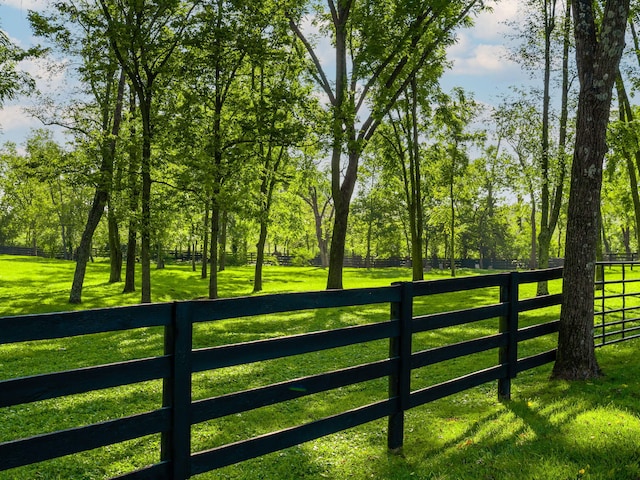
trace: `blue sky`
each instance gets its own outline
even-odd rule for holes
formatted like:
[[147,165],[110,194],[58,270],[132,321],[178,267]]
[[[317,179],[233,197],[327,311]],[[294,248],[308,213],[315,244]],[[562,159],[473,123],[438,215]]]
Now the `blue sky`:
[[[517,0],[501,0],[498,4],[487,2],[495,5],[493,13],[483,14],[477,18],[475,28],[458,31],[458,43],[449,50],[449,57],[453,62],[453,69],[446,73],[442,80],[442,85],[446,92],[458,85],[473,93],[478,101],[488,104],[496,104],[499,100],[500,95],[506,93],[510,85],[518,85],[529,82],[527,75],[521,71],[519,66],[505,58],[506,53],[504,32],[509,29],[503,22],[517,19]],[[0,26],[13,41],[24,47],[28,47],[36,42],[30,32],[26,18],[28,9],[43,9],[50,0],[0,0]],[[0,113],[0,144],[10,140],[21,145],[31,129],[43,127],[41,123],[24,112],[24,106],[33,104],[33,99],[21,98],[16,101],[7,103]],[[51,70],[42,62],[25,62],[23,68],[32,74],[37,80],[39,90],[60,92],[65,90],[64,77],[60,74],[51,75]]]

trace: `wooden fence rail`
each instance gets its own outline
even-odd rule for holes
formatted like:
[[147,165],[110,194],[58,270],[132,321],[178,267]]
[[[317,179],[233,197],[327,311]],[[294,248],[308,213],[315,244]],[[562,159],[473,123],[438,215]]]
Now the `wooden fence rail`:
[[[154,357],[0,381],[0,408],[152,380],[163,380],[162,407],[155,410],[90,425],[0,443],[0,467],[2,471],[153,434],[161,434],[161,447],[156,464],[118,477],[129,479],[182,479],[276,451],[378,419],[388,417],[388,448],[397,449],[403,445],[405,411],[435,400],[489,382],[497,381],[499,397],[509,398],[512,378],[522,371],[554,361],[555,349],[520,358],[518,351],[519,343],[557,332],[558,320],[519,328],[519,313],[561,304],[561,294],[521,299],[521,284],[561,278],[562,268],[519,273],[515,272],[433,281],[399,283],[388,287],[270,295],[240,298],[179,302],[72,312],[0,318],[0,345],[150,327],[164,327],[164,354]],[[379,378],[388,378],[389,392],[386,398],[303,424],[202,451],[192,452],[192,427],[200,423]],[[389,342],[388,358],[195,401],[191,400],[194,373],[383,340]],[[391,314],[386,321],[255,341],[194,349],[194,329],[199,323],[304,310],[373,305],[389,303]],[[489,350],[497,351],[494,365],[427,387],[412,389],[412,371],[445,361]],[[432,295],[493,287],[499,294],[493,304],[440,313],[414,315],[415,301]],[[495,334],[417,351],[412,343],[417,334],[495,318]]]

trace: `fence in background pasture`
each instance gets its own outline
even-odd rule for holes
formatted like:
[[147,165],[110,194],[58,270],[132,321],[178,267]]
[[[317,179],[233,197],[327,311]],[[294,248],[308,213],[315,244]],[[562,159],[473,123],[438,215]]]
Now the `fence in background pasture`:
[[[500,397],[509,399],[512,379],[520,372],[554,361],[555,349],[535,352],[523,358],[518,353],[521,344],[558,332],[558,319],[524,326],[519,324],[520,314],[559,305],[563,294],[521,299],[520,285],[561,278],[561,268],[398,284],[378,288],[269,295],[251,297],[156,304],[85,311],[0,318],[0,345],[151,327],[164,327],[164,354],[160,356],[0,381],[0,408],[154,380],[163,379],[162,408],[100,423],[0,443],[0,471],[14,468],[154,434],[162,435],[156,464],[117,477],[131,479],[181,479],[247,460],[382,418],[388,418],[387,442],[390,449],[402,447],[406,410],[496,380]],[[387,378],[389,392],[380,400],[286,429],[192,453],[192,427],[200,423],[368,381]],[[192,401],[192,386],[195,373],[382,341],[389,342],[388,354],[376,361],[287,380],[265,386]],[[390,304],[389,318],[378,322],[255,341],[194,349],[194,327],[201,323],[297,311]],[[415,388],[412,373],[435,364],[487,351],[495,359],[492,365],[436,384]],[[495,303],[453,311],[416,315],[414,310],[434,295],[485,289],[495,293]],[[446,328],[477,323],[490,326],[495,333],[418,350],[415,339],[424,332],[441,332]]]
[[598,262],[600,277],[596,282],[595,313],[595,339],[597,347],[640,337],[640,262],[610,261],[604,262]]
[[25,256],[36,256],[48,258],[64,258],[64,252],[52,252],[41,249],[34,247],[4,246],[0,246],[0,254],[8,255]]

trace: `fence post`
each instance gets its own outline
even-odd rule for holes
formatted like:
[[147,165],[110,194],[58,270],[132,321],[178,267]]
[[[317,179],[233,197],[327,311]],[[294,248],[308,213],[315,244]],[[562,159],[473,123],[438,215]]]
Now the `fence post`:
[[165,355],[172,356],[172,365],[170,377],[163,380],[163,407],[171,407],[171,429],[167,432],[163,432],[161,440],[161,460],[169,462],[173,480],[181,480],[190,478],[191,422],[190,408],[191,404],[191,370],[192,327],[190,302],[174,302],[172,310],[172,320],[171,325],[165,327]]
[[519,272],[510,272],[507,285],[500,287],[500,303],[507,303],[507,312],[505,316],[500,317],[499,332],[507,334],[507,345],[499,348],[499,363],[502,365],[507,365],[507,376],[498,380],[498,394],[499,400],[511,400],[511,379],[516,377],[517,369],[517,360],[518,356],[517,351],[518,343],[517,339],[518,325],[519,280]]
[[413,284],[409,282],[395,283],[400,289],[400,302],[391,303],[391,319],[399,321],[399,332],[397,337],[390,337],[389,358],[398,358],[398,369],[389,376],[389,398],[398,398],[398,410],[388,417],[388,448],[393,452],[400,452],[403,445],[404,427],[404,411],[409,408],[410,392],[412,328],[413,310]]

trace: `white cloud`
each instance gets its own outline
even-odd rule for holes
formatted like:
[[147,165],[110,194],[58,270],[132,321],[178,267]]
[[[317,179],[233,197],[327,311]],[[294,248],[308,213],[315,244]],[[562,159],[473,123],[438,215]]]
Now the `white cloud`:
[[1,4],[10,7],[17,9],[24,10],[44,10],[50,2],[46,0],[3,0]]
[[498,2],[489,2],[493,8],[492,12],[485,11],[478,16],[475,20],[475,24],[471,31],[474,38],[481,41],[488,42],[500,42],[504,41],[504,34],[511,29],[506,22],[515,22],[518,18],[519,5],[518,0],[502,0]]
[[510,31],[510,27],[504,23],[508,21],[513,21],[517,19],[519,5],[517,0],[502,0],[498,2],[491,2],[494,12],[484,12],[475,19],[475,24],[472,28],[460,30],[457,34],[457,42],[448,49],[448,59],[453,62],[453,67],[450,73],[454,75],[467,75],[476,76],[497,74],[503,72],[514,73],[520,69],[514,62],[508,59],[508,40],[505,35]]
[[449,57],[453,62],[453,66],[451,73],[455,75],[469,75],[478,76],[509,71],[512,72],[520,69],[518,66],[507,58],[507,51],[506,47],[502,45],[476,44],[475,45],[467,44],[469,48],[463,51],[457,50],[452,50]]
[[8,135],[14,132],[32,128],[38,128],[42,126],[41,122],[33,117],[24,112],[23,105],[19,105],[8,105],[1,109],[0,110],[0,124],[3,134]]

